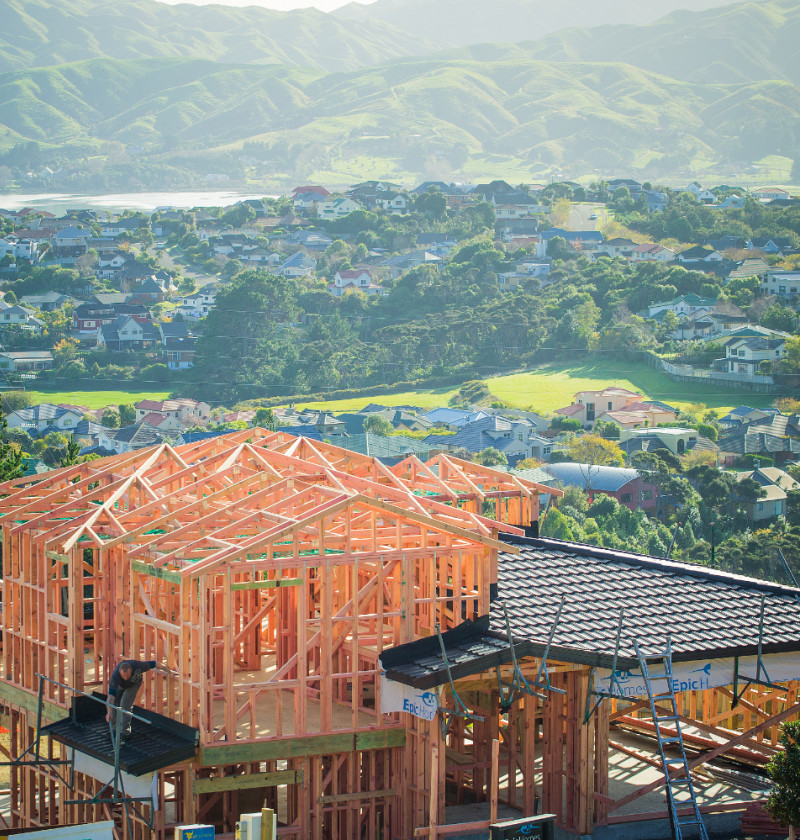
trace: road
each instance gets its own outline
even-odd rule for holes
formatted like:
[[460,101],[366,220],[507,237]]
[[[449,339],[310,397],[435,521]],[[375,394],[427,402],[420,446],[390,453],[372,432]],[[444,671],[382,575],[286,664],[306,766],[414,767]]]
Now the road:
[[[568,218],[566,226],[568,230],[600,230],[608,222],[609,214],[604,205],[591,203],[578,203],[572,205]],[[597,219],[591,219],[590,215],[596,215]]]
[[211,283],[219,281],[218,277],[206,274],[196,268],[187,266],[176,262],[166,248],[162,249],[151,246],[148,250],[148,254],[155,256],[158,260],[160,265],[167,271],[176,272],[185,277],[193,279],[197,287],[200,288]]

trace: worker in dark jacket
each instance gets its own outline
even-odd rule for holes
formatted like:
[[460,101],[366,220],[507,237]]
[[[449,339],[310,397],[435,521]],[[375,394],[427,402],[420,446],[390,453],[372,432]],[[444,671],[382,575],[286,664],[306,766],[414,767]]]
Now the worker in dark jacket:
[[[160,665],[154,660],[148,661],[124,660],[115,667],[110,680],[107,702],[128,712],[132,709],[137,694],[142,684],[144,673],[153,669],[172,674],[171,670],[165,666]],[[132,719],[125,714],[122,724],[121,738],[130,737]],[[106,720],[111,723],[116,732],[116,709],[108,708]]]

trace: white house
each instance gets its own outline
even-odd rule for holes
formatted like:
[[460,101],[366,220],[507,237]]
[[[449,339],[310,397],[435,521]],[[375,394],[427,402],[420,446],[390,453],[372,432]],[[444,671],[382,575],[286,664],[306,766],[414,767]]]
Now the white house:
[[369,271],[365,269],[340,270],[335,274],[333,282],[328,285],[329,292],[335,296],[342,296],[348,289],[356,289],[368,295],[381,294],[385,288],[378,284],[374,283],[371,275]]
[[82,419],[82,415],[74,410],[57,405],[43,403],[33,407],[21,409],[9,413],[6,418],[9,428],[22,428],[29,432],[38,432],[48,428],[54,428],[64,431],[72,431]]
[[632,248],[630,258],[632,262],[647,261],[669,262],[675,259],[675,250],[661,245],[657,243],[643,243]]
[[671,311],[680,317],[688,317],[709,314],[716,311],[717,300],[713,298],[703,298],[693,293],[689,293],[677,297],[671,300],[654,303],[648,307],[648,317],[653,318],[666,311]]
[[761,362],[774,362],[783,357],[785,348],[785,340],[781,338],[744,337],[729,342],[726,346],[726,358],[729,372],[747,375],[757,374],[761,372]]
[[327,202],[321,203],[317,205],[317,213],[319,218],[323,218],[334,219],[343,217],[353,212],[364,209],[361,205],[349,198],[343,197]]
[[774,270],[768,272],[762,277],[761,284],[761,289],[763,293],[783,296],[783,297],[790,298],[800,293],[800,271],[786,271]]
[[595,258],[602,256],[630,258],[637,243],[629,239],[620,237],[607,240],[596,247],[594,253]]

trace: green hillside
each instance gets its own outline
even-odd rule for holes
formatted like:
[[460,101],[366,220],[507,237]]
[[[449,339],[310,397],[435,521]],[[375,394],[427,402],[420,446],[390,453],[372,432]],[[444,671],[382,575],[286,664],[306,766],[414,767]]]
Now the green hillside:
[[[408,180],[423,177],[469,180],[486,175],[519,178],[634,170],[644,177],[667,177],[715,165],[751,163],[773,156],[796,160],[800,150],[800,68],[791,45],[800,31],[800,6],[792,0],[748,3],[696,13],[680,12],[649,26],[611,26],[562,32],[534,43],[487,43],[421,57],[395,58],[409,46],[387,31],[394,52],[368,39],[358,21],[334,18],[354,43],[329,38],[328,16],[313,12],[294,19],[263,10],[207,7],[169,6],[149,0],[100,6],[96,0],[77,0],[57,33],[74,44],[87,17],[105,34],[83,32],[86,54],[106,52],[104,37],[137,16],[113,53],[117,56],[0,73],[0,161],[23,172],[47,165],[83,167],[91,154],[116,160],[118,181],[136,165],[135,184],[151,183],[156,171],[173,185],[209,172],[226,171],[239,181],[247,177],[239,161],[244,150],[256,172],[293,180],[313,176],[341,183],[368,177]],[[53,52],[53,31],[34,24],[56,11],[50,0],[10,0],[10,26],[0,34],[10,40],[4,55],[37,62],[70,56]],[[383,58],[380,64],[332,73],[321,67],[334,52],[340,68]],[[247,48],[233,49],[247,20],[251,37]],[[177,15],[161,38],[154,34],[166,14]],[[151,37],[150,58],[136,40]],[[41,145],[32,159],[26,149],[31,140]],[[14,147],[16,152],[6,160],[1,153]]]
[[46,0],[0,0],[0,72],[62,64],[90,58],[126,59],[180,57],[209,59],[222,62],[263,64],[276,63],[335,71],[353,69],[403,56],[424,54],[439,48],[435,40],[408,34],[387,24],[342,20],[313,9],[279,12],[256,6],[241,8],[219,5],[197,6],[185,3],[173,6],[151,0],[72,0],[67,4]]
[[320,144],[342,159],[370,153],[422,172],[426,157],[437,149],[457,168],[457,156],[493,155],[520,159],[530,166],[568,165],[587,169],[623,166],[645,153],[685,162],[697,156],[741,156],[744,136],[750,159],[780,152],[800,113],[800,88],[785,82],[722,85],[690,84],[620,63],[555,63],[517,57],[504,61],[426,59],[406,60],[347,74],[329,74],[277,66],[248,66],[184,59],[123,61],[95,60],[0,75],[0,147],[27,140],[54,145],[114,141],[146,147],[152,154],[168,147],[173,158],[183,149],[235,148],[250,139],[272,148]]

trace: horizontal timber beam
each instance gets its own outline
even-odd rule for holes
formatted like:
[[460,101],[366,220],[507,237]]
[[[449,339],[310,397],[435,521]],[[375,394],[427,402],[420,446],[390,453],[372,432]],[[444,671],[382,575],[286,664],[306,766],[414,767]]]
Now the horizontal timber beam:
[[302,586],[304,582],[303,578],[287,578],[283,579],[275,579],[271,580],[239,582],[231,584],[231,590],[254,590]]
[[131,567],[134,572],[168,581],[179,585],[182,580],[180,573],[157,567],[139,561],[131,560]]
[[299,784],[303,782],[303,770],[285,770],[262,773],[258,773],[210,778],[195,778],[193,785],[195,795],[232,790],[240,790],[252,788],[271,787],[292,784]]
[[[38,697],[36,693],[11,685],[4,680],[0,680],[0,703],[5,703],[16,706],[32,713],[36,713],[38,709]],[[43,700],[42,707],[43,717],[50,721],[62,719],[67,715],[68,710],[48,700]]]
[[297,738],[273,739],[250,743],[215,745],[202,747],[200,753],[200,763],[205,766],[297,758],[315,755],[326,755],[376,749],[405,746],[406,732],[401,728],[393,727],[373,730],[308,736]]

